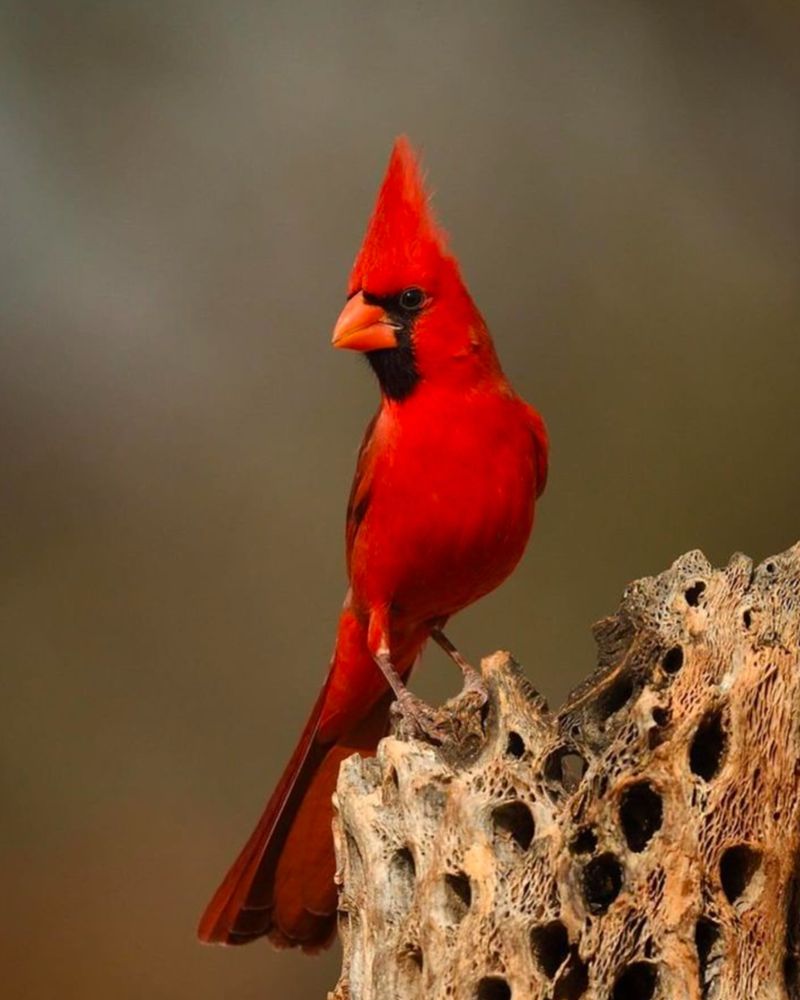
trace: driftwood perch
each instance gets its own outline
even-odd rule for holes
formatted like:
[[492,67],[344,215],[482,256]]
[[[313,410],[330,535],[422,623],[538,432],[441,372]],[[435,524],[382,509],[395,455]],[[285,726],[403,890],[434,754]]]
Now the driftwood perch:
[[631,584],[616,615],[594,626],[599,649],[599,668],[553,715],[508,654],[496,653],[481,665],[490,701],[482,710],[471,693],[457,698],[440,711],[454,738],[438,748],[397,732],[383,741],[374,759],[351,758],[342,765],[336,798],[335,836],[341,888],[340,928],[344,946],[343,973],[331,1000],[599,1000],[800,998],[800,545],[754,569],[749,559],[737,554],[724,570],[714,570],[698,551],[682,556],[667,573]]

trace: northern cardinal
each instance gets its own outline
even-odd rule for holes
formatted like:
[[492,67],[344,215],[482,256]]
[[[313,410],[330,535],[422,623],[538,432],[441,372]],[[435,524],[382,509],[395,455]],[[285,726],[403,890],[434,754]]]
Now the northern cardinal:
[[425,709],[404,684],[427,639],[432,636],[468,673],[467,666],[440,630],[451,616],[498,586],[520,561],[532,527],[535,498],[542,493],[547,475],[547,436],[541,417],[515,393],[501,369],[488,329],[465,287],[458,265],[430,211],[417,160],[406,138],[396,140],[368,229],[350,276],[347,301],[335,326],[332,346],[364,352],[379,382],[382,399],[361,446],[346,517],[346,554],[350,587],[339,622],[335,648],[327,677],[297,746],[256,827],[202,916],[198,936],[205,942],[241,945],[265,934],[273,943],[313,952],[326,946],[334,935],[336,906],[331,799],[341,761],[354,752],[371,754],[386,731],[392,698],[425,729]]

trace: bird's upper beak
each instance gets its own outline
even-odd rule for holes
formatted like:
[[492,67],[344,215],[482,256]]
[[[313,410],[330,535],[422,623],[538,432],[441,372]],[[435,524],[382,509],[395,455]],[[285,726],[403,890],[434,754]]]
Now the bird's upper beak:
[[363,293],[359,292],[348,300],[339,317],[334,328],[332,341],[333,347],[364,351],[397,347],[396,325],[381,306],[367,303],[363,297]]

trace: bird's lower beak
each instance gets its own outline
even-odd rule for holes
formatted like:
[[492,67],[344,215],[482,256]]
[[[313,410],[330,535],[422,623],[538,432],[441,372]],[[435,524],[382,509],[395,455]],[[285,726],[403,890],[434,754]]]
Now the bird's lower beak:
[[397,347],[396,327],[382,307],[364,301],[363,293],[359,292],[348,300],[339,317],[334,328],[332,342],[334,347],[367,352],[380,349]]

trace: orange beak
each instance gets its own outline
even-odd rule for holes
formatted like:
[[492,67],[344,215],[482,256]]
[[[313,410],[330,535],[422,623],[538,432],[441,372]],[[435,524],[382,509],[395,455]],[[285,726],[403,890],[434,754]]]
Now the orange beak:
[[334,328],[332,342],[333,347],[367,352],[380,349],[397,347],[396,327],[382,307],[364,301],[363,293],[359,292],[348,300],[339,317]]

